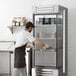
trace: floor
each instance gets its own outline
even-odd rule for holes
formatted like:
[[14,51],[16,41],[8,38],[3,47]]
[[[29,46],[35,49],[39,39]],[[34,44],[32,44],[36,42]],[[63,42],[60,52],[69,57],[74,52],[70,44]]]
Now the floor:
[[0,76],[9,76],[11,75],[5,74],[0,74]]

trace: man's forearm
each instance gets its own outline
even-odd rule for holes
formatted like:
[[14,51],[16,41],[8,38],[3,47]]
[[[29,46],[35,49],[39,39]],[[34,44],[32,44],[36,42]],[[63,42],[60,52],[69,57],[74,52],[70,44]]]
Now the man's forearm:
[[34,42],[33,40],[34,44],[41,46],[43,46],[44,48],[45,44],[39,40],[34,40]]
[[33,46],[26,46],[26,48],[33,48]]

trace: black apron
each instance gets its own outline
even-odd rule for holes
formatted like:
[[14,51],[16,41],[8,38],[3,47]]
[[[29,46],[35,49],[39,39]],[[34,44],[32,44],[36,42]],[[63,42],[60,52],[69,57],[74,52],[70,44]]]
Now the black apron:
[[14,67],[17,68],[24,68],[26,65],[25,54],[26,56],[25,49],[26,45],[22,46],[21,47],[15,48],[15,52],[14,63]]

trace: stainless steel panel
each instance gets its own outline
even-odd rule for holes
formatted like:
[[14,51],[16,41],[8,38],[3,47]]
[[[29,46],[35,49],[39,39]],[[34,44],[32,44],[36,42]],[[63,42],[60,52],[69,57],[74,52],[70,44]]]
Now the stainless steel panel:
[[56,52],[52,52],[40,51],[35,51],[35,65],[46,66],[56,66]]

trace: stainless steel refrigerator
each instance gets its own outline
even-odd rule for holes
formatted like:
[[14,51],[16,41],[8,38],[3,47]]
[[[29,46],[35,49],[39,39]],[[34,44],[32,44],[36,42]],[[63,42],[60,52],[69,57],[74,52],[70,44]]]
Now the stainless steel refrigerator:
[[[44,69],[49,68],[46,70],[53,69],[58,70],[58,76],[67,76],[67,70],[68,64],[67,66],[68,62],[67,62],[68,57],[67,54],[68,56],[67,51],[68,51],[67,46],[68,42],[67,44],[68,40],[67,41],[68,37],[68,28],[67,30],[68,26],[68,9],[65,7],[58,5],[54,5],[50,6],[39,6],[35,7],[37,6],[34,7],[33,18],[33,22],[35,25],[35,29],[33,30],[33,34],[36,39],[40,40],[49,45],[49,47],[50,47],[52,48],[44,49],[42,47],[35,45],[35,46],[32,52],[33,52],[32,55],[32,68],[38,68],[38,73],[40,73],[35,76],[45,76],[42,71],[42,69]],[[55,75],[51,75],[51,73],[48,74],[47,72],[46,76],[51,76],[49,75],[53,76]]]

